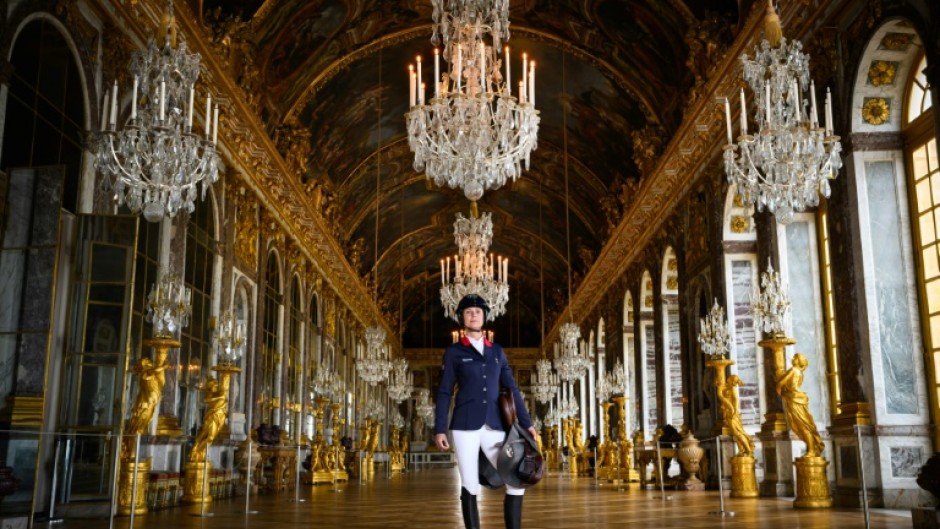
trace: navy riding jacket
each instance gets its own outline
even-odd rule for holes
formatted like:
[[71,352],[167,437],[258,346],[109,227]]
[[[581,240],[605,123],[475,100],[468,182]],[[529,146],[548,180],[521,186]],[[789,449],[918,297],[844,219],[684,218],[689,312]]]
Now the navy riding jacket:
[[435,433],[446,433],[448,414],[455,387],[459,388],[449,430],[477,430],[486,425],[493,429],[504,430],[497,400],[501,386],[511,388],[519,425],[526,429],[531,426],[531,421],[502,347],[484,339],[484,350],[482,355],[473,347],[467,337],[462,337],[461,341],[448,346],[444,352],[441,381],[436,399]]

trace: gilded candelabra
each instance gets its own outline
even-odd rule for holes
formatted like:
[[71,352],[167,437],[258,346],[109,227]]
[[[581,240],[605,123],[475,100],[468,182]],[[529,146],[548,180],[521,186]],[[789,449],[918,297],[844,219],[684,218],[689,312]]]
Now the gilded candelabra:
[[[740,379],[734,375],[726,380],[726,369],[736,362],[723,358],[710,358],[705,361],[706,367],[714,369],[716,390],[720,404],[721,416],[719,420],[719,427],[722,435],[731,435],[736,443],[738,452],[731,460],[731,476],[732,488],[731,497],[740,498],[755,498],[759,496],[755,471],[754,444],[749,435],[743,428],[740,412],[737,387],[740,383]],[[724,457],[720,449],[717,457]]]
[[[326,407],[330,400],[324,396],[319,395],[314,398],[315,435],[311,451],[312,458],[308,480],[310,484],[327,483],[332,483],[334,478],[334,469],[330,464],[330,460],[335,458],[334,450],[332,446],[327,445],[325,435],[325,425],[324,420]],[[337,435],[334,430],[334,437]]]
[[348,481],[348,474],[345,463],[345,450],[341,443],[340,434],[344,421],[340,411],[342,406],[339,402],[334,402],[329,405],[332,412],[333,443],[333,453],[336,454],[334,463],[332,466],[332,472],[334,481]]
[[618,456],[617,460],[618,464],[617,472],[619,476],[625,476],[628,481],[639,481],[639,472],[631,465],[633,445],[627,436],[626,421],[626,405],[627,397],[621,394],[611,397],[617,407],[619,415],[618,420],[618,434],[617,438]]
[[595,459],[595,472],[598,479],[614,479],[615,470],[613,454],[617,449],[615,444],[611,439],[609,424],[609,410],[614,404],[605,401],[600,403],[602,410],[602,430],[605,434],[605,438],[597,449],[597,453]]

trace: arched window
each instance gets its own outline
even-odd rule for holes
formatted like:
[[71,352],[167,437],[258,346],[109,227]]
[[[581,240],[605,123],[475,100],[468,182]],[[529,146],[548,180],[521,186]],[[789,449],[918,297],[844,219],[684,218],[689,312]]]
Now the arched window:
[[640,401],[634,391],[636,384],[635,332],[635,318],[632,292],[628,289],[624,295],[623,320],[623,345],[622,358],[626,376],[626,390],[625,395],[629,399],[626,411],[625,424],[629,435],[637,429],[636,416],[631,407]]
[[657,369],[657,357],[653,305],[653,284],[649,271],[644,271],[641,282],[641,300],[639,326],[641,353],[640,358],[643,381],[642,387],[639,392],[641,396],[641,405],[643,412],[640,422],[646,437],[651,439],[654,432],[659,425],[658,414]]
[[276,406],[281,396],[280,388],[277,386],[279,362],[279,339],[281,296],[281,282],[279,264],[276,252],[271,252],[268,257],[265,272],[264,303],[264,319],[262,328],[261,345],[262,356],[261,361],[261,422],[268,424],[280,424],[280,415]]
[[927,114],[926,111],[932,107],[932,98],[929,83],[926,77],[926,56],[923,55],[914,71],[914,76],[911,82],[906,102],[907,108],[907,124],[912,124],[919,116]]
[[[213,212],[214,202],[210,193],[208,201],[197,202],[195,210],[190,214],[186,229],[186,238],[184,283],[192,290],[192,311],[189,325],[181,329],[181,338],[180,359],[181,365],[200,367],[202,377],[216,375],[207,369],[211,367],[212,339],[213,330],[209,320],[214,316],[212,311],[214,267],[216,256],[215,222]],[[186,399],[181,399],[178,412],[183,421],[184,431],[189,432],[191,427],[196,426],[202,417],[193,401],[190,406],[186,407]],[[195,368],[189,371],[195,376],[200,376]],[[189,397],[194,400],[198,400],[198,395],[194,394]],[[196,385],[199,381],[182,381]]]
[[[286,395],[285,399],[288,410],[296,409],[295,405],[300,406],[303,402],[302,362],[303,358],[303,311],[301,286],[298,276],[294,275],[291,281],[291,288],[288,327],[288,337],[285,382]],[[285,429],[293,434],[293,419],[285,421]],[[295,414],[288,411],[288,417],[293,418]]]
[[685,422],[684,413],[684,400],[681,349],[681,328],[679,314],[678,289],[679,288],[678,263],[674,250],[669,246],[664,253],[662,266],[661,283],[662,315],[663,323],[663,344],[661,356],[664,369],[664,394],[665,400],[664,415],[666,423],[676,425],[681,425]]

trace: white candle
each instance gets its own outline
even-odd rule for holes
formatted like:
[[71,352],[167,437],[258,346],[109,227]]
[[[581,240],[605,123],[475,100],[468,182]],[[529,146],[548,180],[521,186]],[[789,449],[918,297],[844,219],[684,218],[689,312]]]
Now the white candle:
[[486,92],[486,71],[485,64],[485,44],[482,42],[480,42],[479,51],[479,61],[480,79],[481,91]]
[[218,124],[219,108],[217,103],[214,108],[213,117],[213,136],[212,143],[217,145],[218,128]]
[[518,100],[520,104],[525,101],[524,100],[524,83],[521,79],[518,84]]
[[117,102],[118,88],[117,81],[115,81],[112,93],[110,124],[113,130],[116,124],[117,108]]
[[826,128],[827,134],[831,135],[833,130],[832,126],[833,120],[832,116],[832,112],[831,93],[829,88],[827,88],[826,103]]
[[730,107],[730,103],[727,97],[725,99],[725,107],[727,134],[728,145],[732,145],[733,141],[732,125],[731,118]]
[[445,271],[445,275],[447,278],[448,281],[449,279],[449,270],[450,256],[446,257]]
[[165,107],[166,91],[165,93],[166,85],[165,80],[161,80],[160,99],[160,106],[159,117],[160,121],[164,121],[165,117]]
[[519,104],[525,103],[525,98],[528,94],[527,89],[527,77],[528,67],[527,54],[523,52],[522,61],[522,87]]
[[420,99],[419,103],[420,105],[424,105],[425,103],[425,99],[426,85],[423,81],[420,84]]
[[135,74],[133,83],[132,104],[131,120],[136,120],[137,112],[137,97],[138,85],[139,81],[138,78]]
[[442,285],[446,285],[446,274],[444,262],[444,259],[441,259],[440,263],[441,265],[441,277]]
[[462,76],[462,46],[458,43],[457,50],[457,63],[455,73],[456,77],[456,91],[460,93],[462,84],[461,80]]
[[765,107],[766,115],[766,121],[769,125],[771,122],[771,91],[769,82],[765,82],[765,97],[766,95],[765,101],[766,109]]
[[740,119],[740,132],[742,136],[747,135],[747,122],[746,101],[745,94],[743,88],[740,91],[741,110]]
[[509,47],[505,45],[504,51],[505,73],[505,85],[507,92],[511,93],[510,65]]
[[818,125],[818,118],[816,101],[814,81],[811,81],[810,92],[811,103],[810,118],[812,128],[816,128]]
[[529,86],[528,84],[529,91],[528,102],[534,106],[535,104],[535,61],[530,61]]
[[210,137],[211,129],[211,119],[210,121],[211,113],[211,94],[207,94],[206,106],[205,121],[205,140],[208,141]]
[[416,71],[416,85],[419,90],[422,90],[422,93],[419,93],[417,97],[418,104],[423,104],[423,94],[422,71],[422,67],[421,56],[417,56],[416,59],[417,68]]
[[188,104],[187,111],[187,126],[190,131],[192,129],[193,117],[194,95],[194,88],[195,87],[191,86],[189,92]]
[[440,66],[439,64],[440,60],[440,56],[439,51],[436,47],[434,50],[435,65],[434,70],[434,76],[435,98],[440,98]]
[[508,257],[505,257],[503,261],[503,275],[505,280],[508,281]]
[[108,121],[108,112],[110,105],[110,94],[108,90],[106,90],[103,100],[102,107],[101,119],[100,124],[101,131],[105,131],[106,124]]
[[416,78],[413,65],[409,65],[409,108],[414,107],[416,102]]

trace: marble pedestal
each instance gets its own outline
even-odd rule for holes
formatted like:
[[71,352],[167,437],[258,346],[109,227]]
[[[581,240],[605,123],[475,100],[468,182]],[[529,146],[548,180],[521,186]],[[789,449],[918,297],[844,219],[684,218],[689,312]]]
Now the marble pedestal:
[[781,497],[794,496],[793,466],[792,443],[787,432],[772,431],[774,432],[761,431],[758,436],[762,444],[764,471],[764,478],[759,487],[760,497]]

